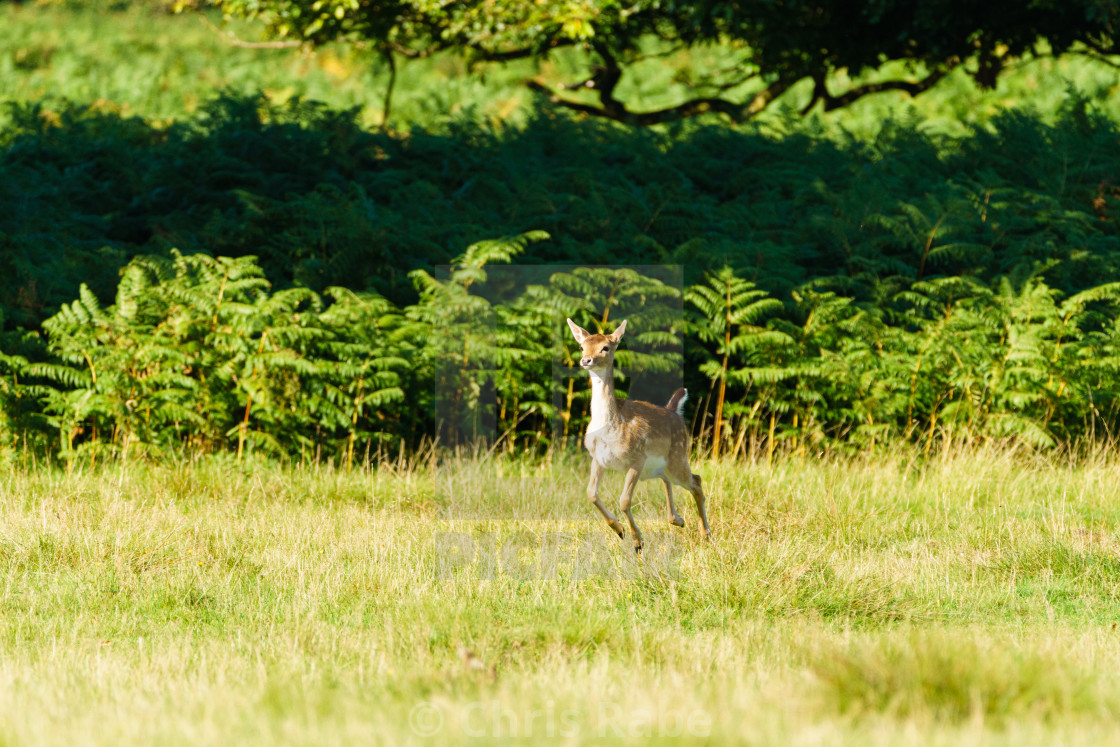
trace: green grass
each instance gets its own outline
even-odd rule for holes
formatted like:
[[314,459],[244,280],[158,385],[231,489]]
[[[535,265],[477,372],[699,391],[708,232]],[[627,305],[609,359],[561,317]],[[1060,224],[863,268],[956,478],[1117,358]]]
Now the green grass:
[[[498,459],[391,465],[347,475],[325,467],[237,466],[219,459],[168,466],[4,466],[0,486],[0,744],[478,743],[496,738],[529,742],[735,742],[755,744],[1113,744],[1120,715],[1120,465],[1104,454],[1070,462],[982,451],[919,463],[907,452],[846,462],[810,459],[699,465],[709,491],[714,542],[700,542],[690,499],[678,496],[684,531],[665,525],[657,486],[643,484],[634,510],[648,541],[642,558],[612,538],[585,499],[583,460],[539,464]],[[317,53],[235,48],[195,17],[0,4],[0,101],[61,97],[162,121],[186,118],[221,90],[323,100],[333,108],[360,107],[363,125],[379,125],[386,72],[362,51],[332,46]],[[1071,82],[1116,118],[1115,75],[1080,61],[1039,61],[1004,79],[995,93],[977,92],[957,77],[913,105],[910,116],[945,132],[1025,103],[1055,111]],[[461,61],[446,57],[402,69],[393,124],[437,126],[457,116],[506,122],[531,103],[516,81],[528,67],[468,76]],[[911,105],[877,96],[824,123],[864,136]],[[679,58],[627,82],[638,106],[659,107]],[[540,71],[552,80],[571,80],[571,61],[562,57]]]
[[[110,10],[101,2],[82,7],[4,4],[0,8],[0,101],[36,101],[61,97],[80,103],[95,103],[104,110],[142,116],[161,124],[190,115],[223,91],[237,96],[262,93],[278,104],[296,97],[324,102],[334,109],[360,109],[360,120],[369,127],[381,125],[388,70],[383,61],[367,50],[347,45],[329,45],[318,50],[245,48],[231,43],[233,38],[254,42],[262,38],[260,29],[248,22],[223,23],[220,15],[194,13],[175,15],[121,2],[119,10]],[[394,124],[399,127],[444,121],[467,111],[498,121],[529,100],[518,81],[534,73],[525,65],[489,69],[487,78],[469,74],[464,62],[449,55],[418,65],[401,65],[393,101]]]
[[648,482],[639,489],[636,515],[649,541],[643,559],[612,539],[584,501],[582,464],[469,460],[348,474],[325,468],[252,466],[205,462],[172,467],[14,468],[0,483],[0,740],[12,743],[434,743],[494,737],[551,742],[594,739],[753,743],[1100,744],[1113,740],[1120,709],[1119,489],[1120,466],[1102,456],[1072,466],[988,452],[915,466],[904,454],[851,463],[805,460],[699,466],[709,487],[714,543],[699,541],[690,499],[678,503],[689,524],[682,532],[663,524],[660,491]]
[[[361,122],[370,127],[382,124],[384,95],[389,75],[386,64],[367,49],[332,44],[312,52],[299,49],[252,49],[233,45],[231,38],[252,42],[263,39],[259,26],[243,20],[225,24],[217,13],[172,15],[158,4],[118,2],[0,4],[0,101],[36,101],[60,97],[114,111],[143,116],[160,124],[189,115],[222,91],[241,96],[263,92],[276,103],[298,97],[320,101],[335,109],[358,108]],[[925,95],[913,100],[898,92],[873,96],[819,120],[824,129],[872,138],[887,121],[902,118],[920,122],[929,130],[959,135],[970,125],[985,123],[1002,110],[1027,107],[1053,116],[1072,91],[1077,91],[1111,117],[1120,119],[1120,97],[1114,68],[1076,56],[1055,60],[1046,57],[1017,63],[992,92],[978,89],[963,71],[958,71]],[[522,83],[536,75],[553,85],[586,78],[586,67],[578,51],[563,50],[541,63],[524,61],[509,65],[481,65],[471,70],[462,58],[450,54],[401,65],[392,106],[392,126],[434,128],[459,119],[483,120],[496,126],[523,121],[537,101]],[[690,93],[681,81],[692,77],[687,71],[718,70],[734,66],[735,58],[723,47],[703,47],[637,64],[622,82],[618,94],[636,110],[650,110],[677,104]],[[808,101],[812,85],[806,80],[785,97],[765,121],[778,124]],[[841,74],[832,83],[834,90],[844,90],[851,82]],[[731,92],[732,96],[746,96],[746,89]]]

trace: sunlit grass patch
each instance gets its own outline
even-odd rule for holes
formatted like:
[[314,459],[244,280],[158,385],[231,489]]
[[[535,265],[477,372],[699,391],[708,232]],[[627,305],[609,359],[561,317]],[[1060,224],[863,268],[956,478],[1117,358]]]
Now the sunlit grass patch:
[[1114,563],[1116,466],[1105,456],[1067,465],[1023,460],[995,451],[920,462],[901,452],[878,459],[698,463],[711,494],[712,542],[696,537],[694,512],[683,530],[664,523],[658,486],[642,485],[634,506],[649,540],[641,557],[611,534],[585,499],[581,459],[525,463],[503,457],[390,464],[374,470],[207,459],[188,464],[10,469],[0,480],[0,694],[4,738],[41,743],[159,741],[170,744],[271,743],[476,741],[486,739],[534,741],[828,743],[1091,743],[1114,726],[1120,699],[1114,622],[1120,618]]
[[[261,40],[261,26],[245,21],[223,22],[218,13],[174,15],[149,3],[7,3],[0,7],[0,39],[6,52],[0,54],[0,99],[30,101],[58,95],[82,103],[105,101],[123,111],[166,123],[191,113],[221,90],[245,94],[262,91],[278,104],[298,96],[323,101],[335,108],[359,108],[361,121],[370,127],[382,125],[383,99],[390,74],[380,55],[361,47],[330,44],[312,53],[299,49],[250,49],[232,42]],[[963,71],[957,71],[929,92],[913,101],[899,91],[869,97],[820,121],[822,126],[873,137],[886,119],[910,115],[924,122],[928,129],[959,134],[963,124],[982,124],[1001,112],[1030,100],[1038,111],[1054,113],[1073,89],[1115,113],[1115,77],[1107,65],[1078,58],[1041,58],[1014,64],[992,91],[981,91]],[[553,85],[571,83],[586,73],[582,54],[574,50],[559,50],[543,61],[469,67],[463,58],[448,54],[400,65],[392,109],[396,126],[434,126],[462,116],[482,118],[499,127],[521,121],[538,101],[522,84],[538,74]],[[638,111],[674,105],[693,93],[685,83],[702,70],[726,70],[739,62],[735,50],[707,45],[667,56],[654,53],[623,80],[618,94]],[[779,123],[809,100],[812,83],[803,80],[768,121]],[[841,72],[829,84],[837,92],[885,74],[876,72],[852,82]],[[754,92],[736,89],[725,93],[740,98]]]
[[957,724],[970,721],[999,727],[1012,719],[1027,718],[1049,722],[1067,717],[1116,713],[1115,682],[1104,683],[1085,666],[1077,648],[1056,647],[1040,634],[966,628],[927,629],[910,628],[884,632],[874,638],[858,634],[842,644],[830,643],[812,652],[811,668],[829,702],[844,713],[885,713],[900,719],[913,719],[935,723]]

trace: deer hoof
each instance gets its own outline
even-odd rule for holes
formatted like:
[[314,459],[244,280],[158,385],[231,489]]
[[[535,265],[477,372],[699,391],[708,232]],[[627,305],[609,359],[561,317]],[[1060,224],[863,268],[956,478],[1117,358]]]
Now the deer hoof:
[[668,521],[671,525],[679,527],[683,527],[685,524],[684,520],[679,516],[674,516],[668,519]]
[[643,546],[640,542],[636,542],[634,546],[634,549],[635,553],[640,555],[642,551]]

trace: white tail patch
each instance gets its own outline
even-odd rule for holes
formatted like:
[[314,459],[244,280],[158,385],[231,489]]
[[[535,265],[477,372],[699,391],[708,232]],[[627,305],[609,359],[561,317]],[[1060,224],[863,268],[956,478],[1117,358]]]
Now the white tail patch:
[[683,408],[688,399],[688,390],[682,387],[677,390],[670,399],[666,407],[671,410],[675,411],[678,415],[683,417]]

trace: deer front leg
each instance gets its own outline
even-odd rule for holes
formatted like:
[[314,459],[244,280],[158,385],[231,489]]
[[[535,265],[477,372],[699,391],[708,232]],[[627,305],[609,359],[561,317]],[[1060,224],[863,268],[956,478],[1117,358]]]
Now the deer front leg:
[[625,533],[623,528],[616,517],[603,505],[598,496],[598,486],[599,480],[604,470],[603,466],[593,459],[587,492],[588,498],[602,514],[610,527],[621,539],[625,537]]
[[642,548],[642,538],[639,530],[634,520],[631,509],[632,495],[637,483],[640,472],[640,468],[631,467],[627,470],[620,502],[620,507],[627,517],[632,533],[635,551],[640,552]]
[[663,483],[666,495],[667,505],[667,518],[670,524],[680,527],[684,526],[684,521],[677,513],[673,504],[672,491],[672,484],[668,479],[662,478]]

